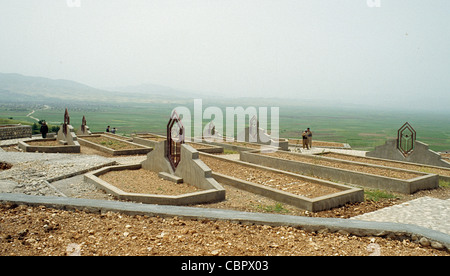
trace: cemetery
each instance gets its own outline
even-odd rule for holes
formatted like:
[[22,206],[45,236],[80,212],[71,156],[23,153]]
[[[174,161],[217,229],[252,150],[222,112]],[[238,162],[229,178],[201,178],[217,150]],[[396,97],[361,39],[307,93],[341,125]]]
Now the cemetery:
[[[80,149],[91,148],[107,154],[107,158],[96,165],[55,177],[49,177],[44,184],[60,197],[70,199],[64,193],[58,181],[80,176],[79,184],[95,186],[95,194],[101,193],[117,202],[129,202],[153,206],[207,206],[212,206],[235,199],[226,194],[230,187],[281,204],[316,214],[326,211],[331,213],[338,208],[355,208],[365,201],[365,190],[379,190],[409,195],[425,190],[438,189],[440,181],[450,181],[450,168],[427,164],[419,164],[420,159],[416,155],[414,163],[387,157],[358,156],[341,152],[352,149],[349,144],[315,141],[312,146],[323,150],[306,154],[298,151],[298,139],[277,139],[278,147],[273,146],[274,139],[268,137],[269,143],[243,141],[229,141],[219,136],[202,137],[201,142],[184,141],[184,126],[175,111],[167,122],[166,136],[150,133],[134,133],[129,137],[103,132],[91,132],[83,116],[81,127],[76,132],[72,126],[66,109],[63,123],[55,138],[24,138],[17,142],[16,148],[21,152],[70,154],[87,155]],[[406,145],[399,143],[396,150],[406,158],[417,151],[422,152],[420,142],[406,139]],[[315,226],[298,226],[313,231],[327,229],[336,232],[342,228],[325,224],[324,220]],[[422,234],[438,242],[436,247],[448,248],[447,237]],[[349,227],[344,230],[356,235],[373,235],[373,230]],[[0,191],[15,190],[13,181],[0,179]],[[1,160],[0,172],[8,170],[15,167]],[[254,131],[248,127],[245,132],[247,139]],[[414,234],[401,232],[408,240]],[[9,151],[11,144],[0,151]],[[382,233],[392,233],[399,230],[390,230]],[[186,213],[179,216],[192,216]],[[261,134],[266,131],[257,131]]]

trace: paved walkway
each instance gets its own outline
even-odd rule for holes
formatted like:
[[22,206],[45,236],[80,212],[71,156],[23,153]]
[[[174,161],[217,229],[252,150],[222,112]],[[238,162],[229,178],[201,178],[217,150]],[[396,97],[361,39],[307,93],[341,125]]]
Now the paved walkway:
[[428,197],[421,197],[401,204],[388,207],[369,213],[368,213],[351,218],[352,219],[369,221],[390,222],[410,224],[416,225],[442,232],[450,235],[450,199],[445,200]]

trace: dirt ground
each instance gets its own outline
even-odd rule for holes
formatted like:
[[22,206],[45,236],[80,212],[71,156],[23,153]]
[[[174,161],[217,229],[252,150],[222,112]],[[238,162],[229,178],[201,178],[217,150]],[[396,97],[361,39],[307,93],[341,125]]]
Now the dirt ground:
[[101,255],[153,255],[176,256],[246,256],[327,255],[400,255],[450,256],[449,252],[423,247],[408,240],[401,241],[377,237],[360,237],[338,233],[312,233],[290,227],[275,227],[260,225],[246,225],[222,221],[198,220],[185,220],[177,218],[167,218],[140,216],[128,216],[115,213],[95,214],[78,211],[68,211],[36,207],[9,205],[2,204],[0,208],[0,255],[82,255],[86,256]]
[[[267,256],[305,255],[318,256],[341,255],[381,255],[450,256],[448,251],[425,247],[408,240],[396,240],[378,237],[359,237],[342,233],[313,233],[290,227],[275,227],[259,225],[246,225],[225,221],[193,220],[140,216],[130,216],[114,213],[96,214],[79,211],[69,211],[46,208],[0,204],[0,256],[25,255],[81,255],[85,256],[100,255],[219,256]],[[443,187],[433,190],[420,191],[411,195],[395,194],[393,198],[383,198],[377,201],[369,200],[315,213],[306,211],[225,185],[227,200],[218,203],[194,205],[198,207],[231,209],[243,211],[321,217],[347,218],[424,196],[428,196],[445,199],[450,198],[450,187]]]

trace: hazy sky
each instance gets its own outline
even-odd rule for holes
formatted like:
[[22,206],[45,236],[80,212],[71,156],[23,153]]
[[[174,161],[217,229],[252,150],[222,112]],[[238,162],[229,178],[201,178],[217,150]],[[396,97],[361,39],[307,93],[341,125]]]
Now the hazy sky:
[[110,87],[152,83],[177,88],[232,96],[297,97],[304,99],[324,99],[357,103],[364,101],[380,104],[397,103],[450,106],[450,0],[444,0],[254,0],[131,0],[0,0],[0,72],[74,80],[96,87]]

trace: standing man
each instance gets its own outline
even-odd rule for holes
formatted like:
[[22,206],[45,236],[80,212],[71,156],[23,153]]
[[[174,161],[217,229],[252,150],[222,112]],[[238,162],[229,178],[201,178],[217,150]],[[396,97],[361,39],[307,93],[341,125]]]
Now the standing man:
[[307,133],[307,142],[309,146],[310,150],[312,147],[312,131],[311,133],[310,128],[307,128],[306,135]]
[[42,139],[43,138],[45,139],[48,132],[48,127],[45,121],[43,121],[41,126],[40,131],[42,135]]
[[303,131],[302,136],[302,145],[303,149],[309,149],[308,146],[308,142],[307,131],[305,131],[307,130]]

